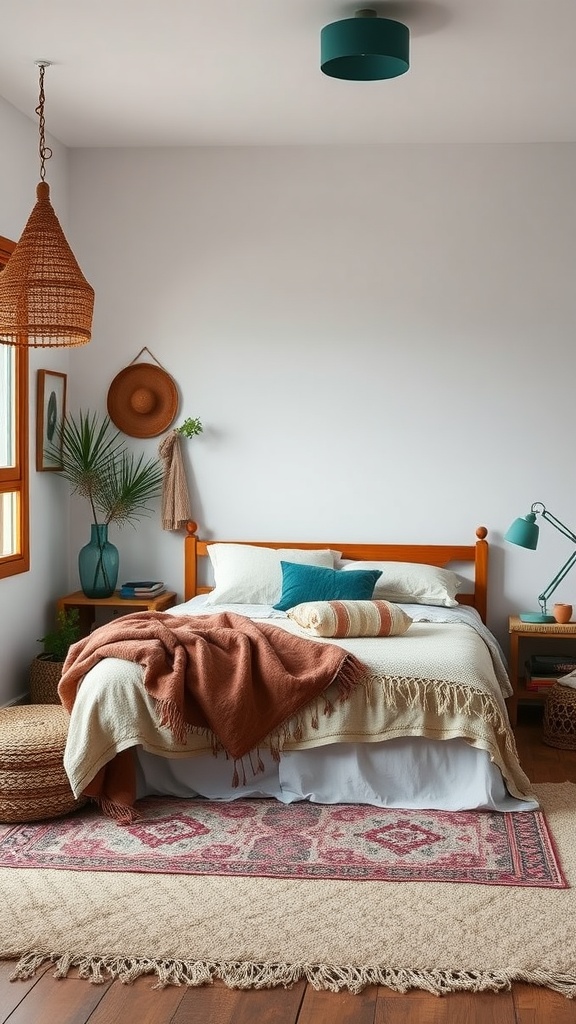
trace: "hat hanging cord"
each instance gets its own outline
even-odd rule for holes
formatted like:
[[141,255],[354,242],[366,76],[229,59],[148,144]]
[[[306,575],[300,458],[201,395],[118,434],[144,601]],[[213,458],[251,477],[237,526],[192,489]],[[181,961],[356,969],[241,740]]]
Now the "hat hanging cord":
[[161,369],[167,372],[164,366],[160,362],[154,355],[147,346],[143,346],[136,356],[132,359],[128,365],[131,365],[137,361],[144,352],[147,352],[158,365]]

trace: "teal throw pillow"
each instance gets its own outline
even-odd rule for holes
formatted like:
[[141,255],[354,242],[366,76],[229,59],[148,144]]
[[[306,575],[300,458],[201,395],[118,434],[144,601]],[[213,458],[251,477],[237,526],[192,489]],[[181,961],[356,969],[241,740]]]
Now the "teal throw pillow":
[[274,605],[274,609],[286,611],[302,602],[344,600],[371,600],[375,585],[382,572],[378,570],[361,570],[345,572],[328,568],[296,563],[281,561],[282,577],[282,592],[280,600]]

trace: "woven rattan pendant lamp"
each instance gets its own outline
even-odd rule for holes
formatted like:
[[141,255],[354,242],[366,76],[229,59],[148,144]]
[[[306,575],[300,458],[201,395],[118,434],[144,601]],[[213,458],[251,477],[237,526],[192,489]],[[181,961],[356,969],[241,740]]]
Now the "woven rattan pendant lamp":
[[63,232],[49,198],[49,186],[45,180],[45,163],[53,154],[45,142],[44,95],[44,72],[50,61],[38,61],[40,91],[37,111],[39,121],[40,182],[37,187],[37,201],[17,245],[0,277],[0,344],[36,347],[71,347],[85,344],[90,341],[94,299],[94,291],[83,275]]

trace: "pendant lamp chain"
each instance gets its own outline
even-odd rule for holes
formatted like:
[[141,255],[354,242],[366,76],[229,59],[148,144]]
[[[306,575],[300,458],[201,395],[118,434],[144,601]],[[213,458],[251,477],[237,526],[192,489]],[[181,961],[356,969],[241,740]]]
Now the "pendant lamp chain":
[[0,344],[35,347],[70,347],[86,344],[91,337],[94,291],[86,280],[66,239],[49,198],[49,186],[46,180],[46,161],[52,157],[52,149],[46,145],[44,74],[49,61],[36,61],[39,71],[39,102],[36,110],[39,120],[40,181],[36,188],[37,201],[18,243],[0,276]]
[[45,165],[46,161],[52,157],[53,153],[52,149],[46,146],[45,139],[45,122],[44,107],[45,103],[44,82],[45,69],[48,65],[48,62],[37,62],[39,69],[39,103],[35,110],[39,120],[39,144],[40,166],[40,179],[44,182],[46,175],[46,170]]

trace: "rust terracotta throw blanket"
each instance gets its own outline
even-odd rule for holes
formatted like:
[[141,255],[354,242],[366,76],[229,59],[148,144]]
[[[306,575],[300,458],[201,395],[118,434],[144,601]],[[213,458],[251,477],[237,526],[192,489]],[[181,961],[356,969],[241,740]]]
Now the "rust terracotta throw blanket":
[[[59,685],[60,700],[71,713],[77,689],[86,673],[100,660],[113,657],[136,662],[142,667],[144,687],[154,700],[160,725],[169,727],[176,739],[183,742],[190,729],[211,730],[216,740],[236,762],[255,749],[265,737],[335,682],[339,685],[339,698],[344,701],[365,672],[363,664],[337,645],[316,643],[288,633],[271,624],[254,622],[242,616],[224,612],[209,616],[179,616],[164,612],[140,612],[116,619],[70,647]],[[98,800],[104,811],[123,821],[132,821],[135,783],[132,753],[129,749],[113,757],[84,791]]]

